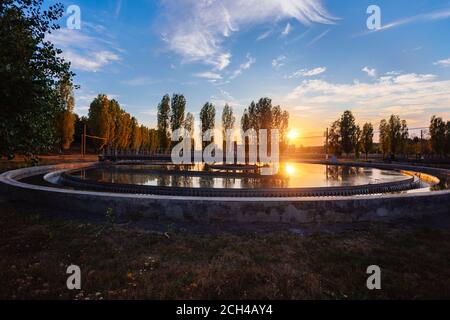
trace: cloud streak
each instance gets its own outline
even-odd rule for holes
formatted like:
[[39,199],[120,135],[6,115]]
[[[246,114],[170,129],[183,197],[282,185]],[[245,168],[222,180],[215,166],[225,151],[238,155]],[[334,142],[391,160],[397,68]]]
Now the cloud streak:
[[206,79],[211,80],[218,80],[222,79],[222,76],[220,74],[212,72],[205,72],[201,73],[198,73],[193,76]]
[[325,67],[316,67],[318,68],[310,69],[311,70],[306,69],[302,69],[295,72],[291,75],[286,77],[286,78],[290,79],[302,77],[311,77],[322,74],[322,73],[326,72],[327,68]]
[[327,35],[331,30],[332,29],[327,29],[329,30],[326,30],[311,40],[307,45],[309,47],[313,45]]
[[246,59],[247,57],[247,61],[244,63],[240,65],[238,69],[234,71],[230,77],[230,80],[234,79],[242,74],[243,72],[244,71],[250,68],[256,61],[255,57],[254,59],[250,54],[247,54]]
[[288,36],[292,29],[291,24],[288,22],[286,26],[283,31],[282,30],[281,36],[285,37]]
[[[101,70],[106,66],[110,64],[121,60],[119,53],[120,49],[114,46],[114,44],[100,37],[94,36],[83,30],[58,29],[46,37],[46,40],[51,41],[57,47],[63,50],[62,57],[71,62],[72,66],[75,70],[79,70],[87,72],[97,72]],[[97,26],[94,31],[97,32],[101,28]]]
[[450,58],[446,59],[445,59],[434,62],[433,65],[437,66],[446,67],[450,67]]
[[[232,53],[225,46],[226,39],[244,27],[257,25],[278,20],[295,19],[301,23],[308,25],[315,23],[332,24],[334,19],[319,1],[315,0],[254,0],[238,1],[232,0],[216,1],[180,0],[163,0],[165,18],[167,23],[163,23],[162,37],[169,49],[182,57],[183,62],[201,62],[212,66],[216,70],[222,70],[230,64]],[[260,40],[268,36],[268,32],[259,37]]]

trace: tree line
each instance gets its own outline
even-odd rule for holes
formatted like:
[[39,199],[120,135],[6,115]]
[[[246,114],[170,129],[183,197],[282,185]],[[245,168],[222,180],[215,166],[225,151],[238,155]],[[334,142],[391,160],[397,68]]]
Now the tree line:
[[428,154],[432,154],[444,157],[450,154],[450,121],[445,122],[442,118],[433,116],[430,122],[429,131],[429,139],[415,137],[411,138],[409,132],[407,121],[402,119],[397,115],[391,115],[388,120],[382,119],[378,125],[379,142],[375,145],[374,140],[375,133],[373,124],[369,122],[364,124],[362,128],[357,124],[352,112],[347,110],[342,115],[340,118],[333,122],[327,133],[327,137],[326,146],[328,153],[338,156],[344,154],[348,157],[352,153],[357,159],[363,153],[367,159],[369,153],[376,152],[380,152],[384,158],[389,158],[393,159],[400,155],[404,157],[411,154],[421,155]]
[[80,120],[87,124],[88,133],[98,138],[93,141],[94,146],[98,150],[105,148],[142,150],[144,149],[153,152],[157,151],[158,145],[158,138],[156,130],[139,124],[136,118],[127,113],[120,105],[118,101],[114,99],[109,99],[105,94],[99,94],[90,105],[87,119]]
[[[150,128],[139,124],[136,118],[125,111],[116,99],[110,99],[104,94],[100,94],[91,102],[87,117],[79,118],[73,111],[73,101],[72,88],[70,84],[63,87],[67,101],[59,125],[60,130],[61,146],[65,150],[69,148],[72,142],[81,136],[85,125],[89,135],[96,137],[90,143],[97,151],[109,147],[120,150],[130,149],[136,151],[145,150],[153,153],[158,151],[168,153],[173,145],[172,134],[176,129],[184,129],[193,138],[196,120],[192,112],[186,112],[186,100],[183,94],[164,95],[157,107],[157,128]],[[278,106],[273,106],[270,98],[262,98],[257,102],[252,102],[241,117],[241,130],[253,129],[257,132],[261,129],[279,129],[281,142],[286,140],[286,133],[289,123],[289,114]],[[216,129],[216,106],[210,102],[206,102],[200,110],[199,116],[201,136],[207,131]],[[230,105],[225,104],[221,117],[222,136],[225,141],[226,130],[235,129],[236,119],[233,109]]]
[[[163,149],[168,149],[171,144],[171,132],[179,128],[183,128],[193,136],[194,126],[194,118],[193,114],[189,112],[184,117],[186,101],[183,95],[173,94],[172,100],[168,94],[164,96],[158,106],[158,124],[157,126],[160,139],[160,144]],[[252,101],[250,105],[243,113],[240,127],[244,132],[250,129],[254,129],[257,133],[261,129],[278,129],[280,132],[280,141],[286,141],[286,134],[289,124],[289,115],[287,111],[283,111],[280,106],[272,106],[272,100],[268,98],[262,98],[257,102]],[[206,131],[216,129],[216,106],[210,102],[206,102],[201,109],[199,114],[200,126],[200,132],[202,136]],[[226,131],[235,129],[236,117],[232,107],[225,103],[221,117],[221,127],[223,140],[226,138]],[[203,148],[206,143],[202,143]],[[225,143],[225,141],[223,141],[223,148]]]

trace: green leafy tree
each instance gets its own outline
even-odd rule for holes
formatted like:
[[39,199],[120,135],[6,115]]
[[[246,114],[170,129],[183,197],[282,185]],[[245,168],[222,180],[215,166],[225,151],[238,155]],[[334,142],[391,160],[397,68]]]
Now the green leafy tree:
[[70,64],[60,57],[61,50],[57,49],[52,43],[46,40],[46,36],[59,28],[57,21],[64,15],[64,7],[58,3],[43,9],[43,0],[1,0],[0,5],[0,121],[0,155],[8,155],[11,159],[16,152],[32,157],[41,152],[50,150],[58,141],[57,132],[55,124],[58,116],[63,110],[63,104],[58,91],[60,80],[66,80],[71,82],[73,75],[70,71]]
[[73,85],[68,81],[62,81],[59,88],[60,98],[62,105],[62,110],[57,119],[57,126],[58,134],[60,141],[61,148],[64,150],[68,150],[74,140],[75,126],[76,117],[74,113],[75,101],[73,94]]
[[150,129],[149,132],[149,138],[150,148],[150,152],[154,153],[158,151],[160,148],[160,140],[158,132],[158,130],[152,129]]
[[372,124],[370,123],[365,123],[362,130],[361,137],[361,146],[362,152],[364,152],[367,161],[369,152],[372,150],[373,146],[374,129]]
[[84,126],[86,125],[87,127],[88,123],[88,118],[85,116],[79,117],[76,113],[75,116],[75,123],[74,142],[79,143],[81,143],[81,137],[84,131]]
[[400,148],[401,141],[402,137],[401,134],[401,130],[402,126],[400,118],[398,115],[391,115],[388,122],[389,136],[389,152],[391,153],[391,157],[394,158]]
[[328,152],[336,156],[340,156],[342,154],[341,139],[340,129],[341,125],[339,120],[336,120],[331,126],[328,132]]
[[180,94],[174,94],[171,101],[171,108],[170,123],[172,132],[183,127],[185,116],[186,100],[184,96]]
[[[205,103],[200,112],[201,132],[203,138],[204,133],[209,130],[213,130],[215,127],[215,119],[216,113],[214,105],[212,103],[206,102],[208,103]],[[202,151],[205,147],[206,143],[202,141]]]
[[287,137],[286,139],[287,132],[289,125],[289,114],[287,111],[283,111],[280,106],[275,106],[272,110],[272,119],[273,121],[272,128],[277,129],[279,130],[280,138],[280,143],[281,151],[285,151],[287,144]]
[[233,129],[235,124],[236,119],[234,115],[233,110],[228,104],[225,104],[225,106],[222,113],[222,129],[225,136],[225,134],[226,130]]
[[406,120],[401,120],[400,134],[400,138],[399,149],[400,153],[404,155],[402,156],[407,156],[408,152],[409,135],[409,131],[408,127],[407,122]]
[[97,139],[94,141],[94,145],[97,150],[100,150],[107,145],[110,140],[110,122],[111,120],[109,112],[110,107],[110,103],[107,96],[103,94],[99,94],[93,101],[90,105],[88,118],[89,116],[89,133],[94,136],[105,140]]
[[131,136],[130,147],[132,150],[139,151],[141,147],[142,141],[142,137],[140,127],[136,118],[132,117],[131,120]]
[[339,123],[340,127],[340,131],[341,147],[343,152],[348,156],[351,152],[355,150],[355,145],[357,140],[355,136],[357,132],[357,127],[355,123],[355,119],[351,111],[346,110],[341,117]]
[[248,108],[248,111],[250,127],[252,129],[259,131],[260,125],[259,117],[257,107],[254,101],[253,100]]
[[433,153],[441,157],[445,155],[447,150],[447,141],[448,137],[447,126],[445,122],[439,117],[433,116],[430,123],[429,132],[431,140],[431,145]]
[[243,114],[241,118],[241,129],[245,132],[251,128],[251,124],[250,117],[249,113],[247,109],[245,109]]
[[[222,130],[223,144],[222,146],[223,150],[226,150],[226,134],[227,130],[231,130],[234,129],[236,119],[234,115],[233,110],[228,104],[225,104],[222,114]],[[225,156],[225,151],[224,153],[224,158]]]
[[160,142],[160,147],[166,151],[170,146],[170,97],[166,94],[162,99],[158,107],[158,113],[157,117],[158,125],[158,131]]
[[186,115],[186,118],[184,122],[184,128],[191,138],[194,134],[194,127],[195,121],[194,116],[192,113],[188,112]]
[[388,122],[384,119],[380,121],[379,130],[379,147],[382,154],[384,159],[388,153],[390,152],[389,144],[389,126]]
[[263,129],[267,129],[268,130],[272,129],[273,120],[272,107],[272,100],[268,98],[261,98],[256,104],[256,119],[258,123],[257,126],[257,130]]
[[405,153],[406,151],[409,138],[409,135],[407,123],[405,120],[401,120],[398,115],[391,115],[387,122],[384,118],[380,123],[380,148],[383,154],[383,158],[386,154],[390,154],[390,158],[394,159],[398,153]]
[[122,110],[120,112],[120,125],[118,128],[118,136],[117,147],[120,149],[128,149],[131,143],[132,129],[132,119],[131,115]]

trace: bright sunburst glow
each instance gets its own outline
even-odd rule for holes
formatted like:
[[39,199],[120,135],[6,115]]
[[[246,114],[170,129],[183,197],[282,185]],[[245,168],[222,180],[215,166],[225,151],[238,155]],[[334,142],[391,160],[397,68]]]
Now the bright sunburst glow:
[[290,176],[294,175],[296,171],[295,168],[295,167],[288,163],[286,163],[285,168],[286,175]]
[[292,129],[287,133],[287,137],[291,142],[295,140],[299,137],[299,134],[297,130],[293,129]]

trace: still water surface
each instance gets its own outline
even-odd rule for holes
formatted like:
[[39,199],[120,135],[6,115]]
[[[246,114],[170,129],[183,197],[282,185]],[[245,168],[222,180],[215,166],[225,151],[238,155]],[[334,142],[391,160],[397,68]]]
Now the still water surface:
[[[85,179],[103,182],[156,186],[203,188],[229,188],[233,189],[264,188],[296,188],[362,185],[397,181],[406,179],[408,176],[396,171],[384,170],[372,168],[363,168],[328,165],[293,163],[283,163],[278,176],[264,177],[240,177],[234,173],[232,178],[208,176],[195,176],[196,172],[201,172],[206,170],[202,165],[188,166],[182,168],[169,165],[120,166],[120,170],[114,167],[108,168],[96,168],[81,171],[73,174]],[[162,172],[152,172],[152,170],[165,170]],[[189,170],[189,174],[182,173]],[[176,169],[176,175],[172,171]],[[132,170],[127,172],[127,168]]]

